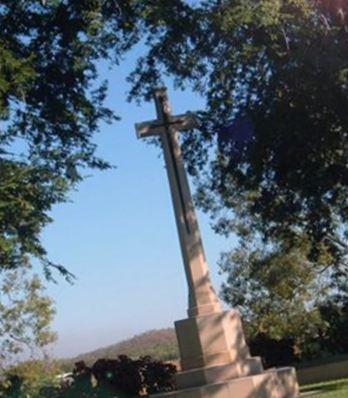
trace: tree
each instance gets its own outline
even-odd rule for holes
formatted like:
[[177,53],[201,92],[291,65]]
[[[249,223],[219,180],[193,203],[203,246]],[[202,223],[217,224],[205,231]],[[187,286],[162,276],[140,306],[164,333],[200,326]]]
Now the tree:
[[252,352],[256,355],[261,355],[268,366],[282,365],[297,361],[314,357],[328,352],[319,341],[327,340],[329,326],[328,319],[323,317],[321,311],[321,306],[326,306],[329,287],[326,275],[318,275],[316,267],[309,267],[305,252],[297,249],[287,252],[281,251],[268,253],[261,243],[257,248],[253,239],[249,245],[245,243],[234,251],[225,253],[221,257],[220,264],[222,271],[226,273],[227,279],[222,288],[222,298],[227,302],[240,310],[245,326],[245,330]]
[[55,340],[55,334],[51,331],[50,326],[52,320],[55,312],[51,299],[45,295],[43,286],[38,276],[31,273],[29,269],[22,268],[14,270],[8,271],[3,271],[0,278],[0,369],[4,369],[10,365],[15,358],[21,353],[33,357],[42,352],[42,348]]
[[147,98],[153,86],[159,84],[162,72],[174,76],[179,87],[190,86],[206,99],[206,108],[199,113],[200,125],[199,130],[184,137],[185,155],[189,170],[197,184],[197,203],[211,215],[217,232],[225,235],[236,234],[239,238],[239,247],[222,259],[222,270],[227,273],[227,284],[223,291],[224,298],[232,305],[238,306],[271,335],[285,336],[293,331],[297,339],[304,340],[306,333],[299,325],[313,323],[315,337],[325,329],[325,318],[319,310],[325,301],[332,301],[339,291],[339,306],[347,301],[348,173],[348,122],[346,109],[348,105],[348,2],[336,0],[216,0],[199,2],[184,14],[181,23],[162,16],[148,37],[149,51],[139,62],[130,79],[134,88],[130,96],[142,95]]
[[110,166],[95,155],[95,145],[92,140],[93,135],[98,131],[99,121],[111,121],[115,119],[113,112],[102,105],[106,95],[106,83],[98,81],[96,62],[102,58],[109,58],[118,63],[123,53],[136,41],[135,16],[136,7],[131,7],[131,1],[122,2],[90,0],[67,1],[51,0],[9,1],[0,1],[0,184],[0,269],[13,269],[26,265],[29,256],[40,259],[48,275],[54,266],[67,275],[65,268],[50,262],[40,241],[40,231],[50,220],[48,213],[54,204],[65,201],[69,189],[82,179],[83,168],[105,169]]

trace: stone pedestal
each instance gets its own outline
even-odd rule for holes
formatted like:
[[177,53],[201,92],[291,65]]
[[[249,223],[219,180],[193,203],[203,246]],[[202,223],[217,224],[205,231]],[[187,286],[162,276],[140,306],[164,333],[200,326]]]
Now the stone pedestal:
[[181,361],[181,366],[183,371],[205,367],[210,367],[218,365],[235,364],[242,364],[249,356],[249,351],[244,338],[239,312],[235,310],[229,311],[221,311],[201,316],[193,317],[175,322],[176,335],[177,335]]
[[179,347],[182,371],[176,375],[177,391],[167,393],[157,394],[155,398],[296,398],[299,394],[295,370],[291,368],[284,368],[264,371],[260,357],[251,357],[245,341],[239,313],[234,310],[193,317],[176,322],[175,326]]

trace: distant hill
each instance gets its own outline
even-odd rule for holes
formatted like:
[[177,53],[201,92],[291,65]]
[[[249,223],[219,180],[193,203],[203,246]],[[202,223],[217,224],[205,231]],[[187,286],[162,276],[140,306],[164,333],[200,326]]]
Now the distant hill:
[[73,358],[65,359],[61,361],[63,366],[66,370],[71,370],[75,362],[82,361],[89,365],[93,364],[97,359],[104,358],[114,358],[120,355],[124,354],[134,358],[148,355],[156,359],[167,361],[174,360],[179,357],[177,343],[174,329],[168,328],[169,329],[152,330],[135,336],[131,338],[106,347],[100,348],[84,354],[81,354]]

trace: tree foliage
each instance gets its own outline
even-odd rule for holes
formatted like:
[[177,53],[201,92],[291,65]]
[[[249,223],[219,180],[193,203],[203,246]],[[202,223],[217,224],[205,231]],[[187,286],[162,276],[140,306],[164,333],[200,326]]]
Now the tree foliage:
[[[114,113],[103,105],[106,93],[106,83],[98,79],[96,62],[102,58],[108,58],[117,63],[124,52],[136,41],[137,35],[134,27],[135,11],[127,1],[118,2],[90,0],[68,1],[49,0],[11,1],[0,1],[0,178],[1,182],[0,211],[0,268],[15,268],[26,263],[29,256],[39,257],[49,273],[51,264],[40,241],[39,233],[50,220],[48,214],[53,205],[66,199],[67,190],[82,178],[82,169],[88,167],[104,169],[110,166],[95,155],[96,148],[91,137],[98,131],[99,122],[115,120]],[[57,266],[63,272],[63,267]]]
[[42,353],[42,349],[48,344],[53,342],[56,336],[51,330],[50,326],[55,312],[51,299],[45,295],[45,291],[41,282],[38,276],[32,274],[29,269],[23,268],[9,271],[3,271],[0,277],[0,369],[6,368],[21,354],[34,357]]
[[[151,47],[145,62],[141,61],[131,80],[146,95],[157,80],[161,69],[176,76],[178,82],[190,83],[206,97],[207,105],[200,128],[205,134],[192,135],[186,139],[187,155],[193,173],[198,173],[206,145],[218,142],[221,128],[242,117],[249,117],[254,129],[252,140],[237,148],[234,137],[218,146],[202,187],[201,204],[208,210],[233,209],[236,222],[223,218],[218,226],[220,232],[228,232],[232,229],[246,227],[250,230],[257,230],[265,239],[277,237],[295,244],[298,237],[308,240],[311,249],[309,259],[316,261],[325,253],[328,262],[335,262],[338,267],[345,253],[344,230],[347,214],[347,116],[345,110],[347,106],[347,7],[344,2],[335,1],[279,0],[254,0],[246,1],[233,0],[225,1],[201,2],[200,6],[183,16],[187,27],[174,32],[175,26],[168,20],[159,20],[157,29],[149,39]],[[149,62],[154,55],[158,58],[156,63]]]
[[[321,340],[326,336],[330,325],[322,316],[320,306],[326,305],[327,295],[327,275],[318,275],[316,269],[308,266],[306,257],[301,250],[285,253],[281,252],[265,254],[262,246],[256,249],[248,247],[238,249],[223,255],[220,264],[221,268],[227,275],[227,279],[222,288],[222,296],[225,301],[240,309],[245,325],[245,330],[252,349],[257,354],[262,355],[268,365],[278,365],[310,358],[324,352],[321,347],[314,341]],[[274,348],[269,350],[272,343]],[[337,351],[337,344],[333,352]]]
[[0,397],[5,398],[43,398],[42,392],[48,388],[53,389],[59,387],[59,381],[56,376],[60,373],[59,365],[55,362],[46,360],[45,361],[39,360],[29,360],[31,361],[26,361],[6,369],[4,373],[3,379],[0,383]]

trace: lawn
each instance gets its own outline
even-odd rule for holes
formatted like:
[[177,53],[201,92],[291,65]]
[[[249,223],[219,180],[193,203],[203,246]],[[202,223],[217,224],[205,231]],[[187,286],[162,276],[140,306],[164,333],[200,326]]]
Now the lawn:
[[306,396],[316,398],[348,398],[348,379],[340,379],[342,380],[333,381],[305,386],[301,388],[301,393],[305,393],[303,395],[305,398]]

